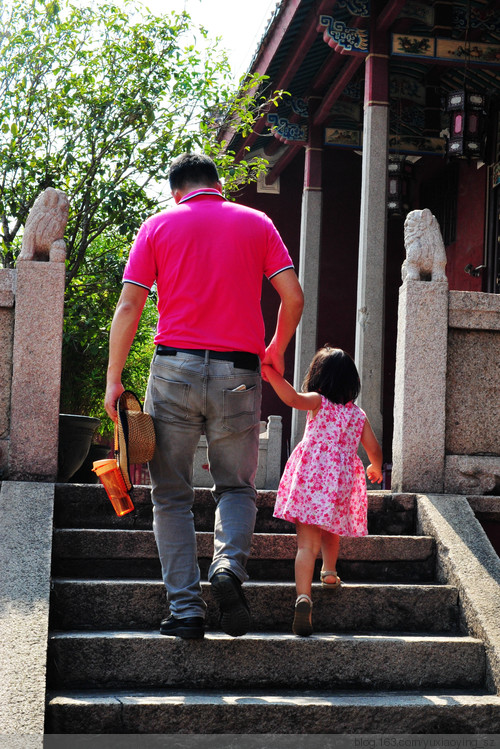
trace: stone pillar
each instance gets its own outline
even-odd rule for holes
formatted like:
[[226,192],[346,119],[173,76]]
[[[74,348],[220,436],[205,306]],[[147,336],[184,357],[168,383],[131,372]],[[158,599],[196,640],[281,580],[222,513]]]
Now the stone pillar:
[[447,345],[448,323],[448,285],[442,282],[426,282],[406,280],[401,287],[399,297],[397,346],[396,358],[392,490],[400,492],[430,492],[439,493],[443,491],[445,456]]
[[14,333],[10,426],[9,478],[15,480],[54,481],[57,475],[58,453],[58,436],[65,273],[65,266],[63,262],[23,260],[17,264],[17,282]]
[[2,571],[0,590],[0,652],[2,675],[0,686],[1,715],[0,720],[0,735],[21,738],[42,737],[44,730],[47,649],[53,519],[54,485],[46,483],[4,481],[0,488],[0,511],[3,519],[0,528],[0,567]]
[[358,275],[355,359],[360,374],[361,390],[358,403],[366,412],[379,442],[382,443],[382,408],[383,374],[385,264],[387,204],[388,118],[388,55],[380,51],[386,48],[385,34],[380,41],[372,28],[372,50],[366,61],[363,149]]
[[[294,387],[300,390],[305,373],[317,349],[317,320],[321,241],[322,205],[322,127],[310,127],[308,144],[306,148],[301,220],[299,278],[305,297],[303,314],[296,333],[295,350]],[[304,430],[306,413],[292,409],[291,444],[292,449],[300,440]],[[314,100],[312,106],[317,105],[318,101]],[[312,123],[312,109],[309,119]]]
[[264,488],[269,489],[277,489],[281,476],[281,459],[282,437],[282,417],[278,415],[270,415],[268,418],[267,433],[266,478]]
[[12,269],[0,269],[0,276],[0,408],[0,479],[8,474],[10,435],[10,412],[12,369],[12,359],[15,301],[15,292],[17,272]]

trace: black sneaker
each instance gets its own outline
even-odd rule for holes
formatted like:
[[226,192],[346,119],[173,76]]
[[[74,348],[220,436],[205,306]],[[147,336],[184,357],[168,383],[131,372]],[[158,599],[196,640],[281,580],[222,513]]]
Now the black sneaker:
[[162,635],[175,636],[185,639],[200,639],[204,638],[204,621],[203,617],[194,617],[180,618],[176,619],[173,615],[161,621],[160,632]]
[[244,595],[241,589],[241,583],[235,575],[228,570],[222,570],[217,572],[211,577],[210,581],[214,594],[215,599],[220,607],[220,623],[223,630],[226,634],[235,637],[243,635],[249,630],[251,622],[250,612]]

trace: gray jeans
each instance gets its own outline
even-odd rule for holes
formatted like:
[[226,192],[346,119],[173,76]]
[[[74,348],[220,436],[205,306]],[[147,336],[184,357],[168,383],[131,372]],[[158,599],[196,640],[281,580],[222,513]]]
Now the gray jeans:
[[[206,605],[201,595],[200,572],[197,560],[196,539],[192,509],[194,494],[192,484],[194,455],[201,434],[206,433],[210,471],[215,485],[212,491],[216,504],[214,534],[214,554],[208,575],[209,579],[218,568],[230,569],[242,582],[248,579],[245,567],[249,555],[256,514],[254,482],[258,459],[259,427],[262,383],[260,372],[235,368],[233,363],[200,356],[179,352],[174,356],[153,355],[144,409],[154,418],[157,447],[154,458],[149,465],[152,484],[153,526],[171,613],[176,617],[204,616]],[[247,387],[243,390],[234,390],[243,384]]]

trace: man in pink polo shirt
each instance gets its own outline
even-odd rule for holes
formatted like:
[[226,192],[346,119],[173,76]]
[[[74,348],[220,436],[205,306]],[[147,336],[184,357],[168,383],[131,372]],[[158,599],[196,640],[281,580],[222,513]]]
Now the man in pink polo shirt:
[[[194,455],[201,433],[206,434],[215,503],[214,552],[208,575],[220,612],[223,631],[235,637],[246,633],[251,625],[250,612],[240,585],[248,578],[246,567],[256,516],[254,477],[257,470],[261,392],[260,361],[268,363],[283,374],[285,351],[302,314],[303,296],[290,256],[271,220],[265,214],[225,200],[214,162],[204,155],[184,154],[173,162],[168,175],[176,207],[149,218],[139,229],[124,272],[124,284],[111,327],[105,408],[112,419],[116,420],[116,402],[123,389],[121,376],[149,290],[157,282],[159,319],[145,405],[155,422],[157,450],[149,466],[152,482],[153,524],[171,616],[161,622],[160,633],[190,639],[203,638],[206,605],[202,597],[192,507],[194,496],[192,481]],[[281,298],[274,336],[266,349],[260,300],[263,275],[267,277]]]

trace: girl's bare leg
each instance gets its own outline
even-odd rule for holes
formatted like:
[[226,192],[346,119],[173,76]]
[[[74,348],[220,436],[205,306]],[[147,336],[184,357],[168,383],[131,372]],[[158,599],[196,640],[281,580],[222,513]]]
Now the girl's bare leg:
[[[336,571],[339,549],[340,538],[338,534],[334,534],[323,530],[321,532],[321,550],[323,562],[321,569],[332,572]],[[324,582],[328,584],[335,584],[335,579],[334,575],[324,576]]]
[[295,573],[296,589],[297,595],[305,594],[311,597],[311,587],[314,571],[314,566],[320,550],[322,533],[321,529],[316,526],[303,524],[296,522],[297,544],[297,552],[295,562]]

